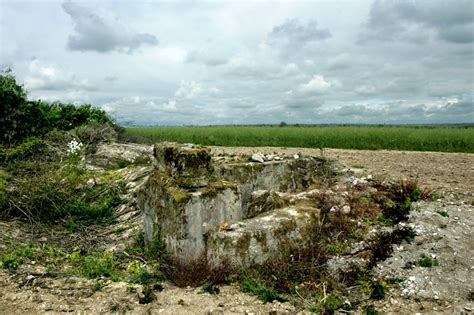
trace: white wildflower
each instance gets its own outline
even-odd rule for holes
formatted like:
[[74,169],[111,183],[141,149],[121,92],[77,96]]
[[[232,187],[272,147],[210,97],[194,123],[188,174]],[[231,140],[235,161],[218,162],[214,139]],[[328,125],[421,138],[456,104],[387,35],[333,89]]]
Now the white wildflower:
[[74,154],[79,153],[83,145],[80,141],[79,143],[74,137],[73,140],[68,144],[68,148],[67,152],[70,154]]

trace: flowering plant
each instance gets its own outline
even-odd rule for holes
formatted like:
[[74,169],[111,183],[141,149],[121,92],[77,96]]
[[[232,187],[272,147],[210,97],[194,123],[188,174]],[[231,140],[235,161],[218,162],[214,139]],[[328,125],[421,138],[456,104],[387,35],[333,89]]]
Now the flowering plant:
[[83,145],[80,141],[79,143],[74,137],[73,140],[69,143],[68,144],[68,149],[67,151],[69,155],[78,155]]

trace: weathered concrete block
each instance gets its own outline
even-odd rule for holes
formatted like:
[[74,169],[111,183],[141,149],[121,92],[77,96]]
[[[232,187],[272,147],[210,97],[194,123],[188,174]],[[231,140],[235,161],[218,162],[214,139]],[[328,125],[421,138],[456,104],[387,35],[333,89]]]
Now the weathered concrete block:
[[284,208],[232,225],[226,230],[215,230],[208,233],[207,240],[207,257],[209,262],[214,265],[218,265],[225,261],[229,262],[235,267],[245,267],[262,264],[269,260],[280,258],[288,254],[293,249],[304,246],[310,238],[309,235],[316,224],[319,214],[319,210],[312,208],[295,209],[293,208]]
[[319,212],[314,208],[286,208],[288,202],[281,197],[281,192],[292,193],[305,190],[317,180],[321,160],[306,158],[258,163],[244,161],[212,165],[209,148],[171,143],[163,143],[155,145],[154,152],[156,169],[138,198],[144,215],[145,239],[147,243],[157,237],[166,243],[168,250],[186,262],[206,255],[209,261],[216,264],[230,259],[235,266],[246,266],[263,263],[269,259],[287,253],[290,249],[304,244],[307,234]]
[[177,143],[164,142],[154,146],[154,152],[153,152],[158,168],[163,171],[168,172],[170,176],[174,179],[177,185],[186,188],[195,188],[207,186],[212,171],[210,149],[205,147],[175,144]]

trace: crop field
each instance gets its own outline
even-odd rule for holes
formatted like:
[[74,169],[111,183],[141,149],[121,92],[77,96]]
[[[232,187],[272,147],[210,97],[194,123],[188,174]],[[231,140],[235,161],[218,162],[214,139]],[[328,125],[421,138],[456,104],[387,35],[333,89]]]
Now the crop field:
[[466,126],[194,126],[172,127],[127,127],[126,130],[129,137],[137,141],[150,142],[171,141],[183,143],[192,143],[206,145],[229,146],[246,146],[250,147],[261,146],[288,147],[356,149],[378,150],[382,149],[391,150],[424,151],[455,152],[474,153],[474,125]]

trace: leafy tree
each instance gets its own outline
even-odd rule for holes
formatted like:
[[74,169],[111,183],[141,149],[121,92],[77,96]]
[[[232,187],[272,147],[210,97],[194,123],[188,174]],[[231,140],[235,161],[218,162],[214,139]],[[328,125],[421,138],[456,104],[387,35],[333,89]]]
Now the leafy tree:
[[17,84],[15,78],[11,73],[11,69],[8,69],[0,74],[0,142],[10,142],[13,136],[12,131],[18,128],[18,120],[15,118],[21,114],[21,104],[26,101],[26,92],[23,87]]

